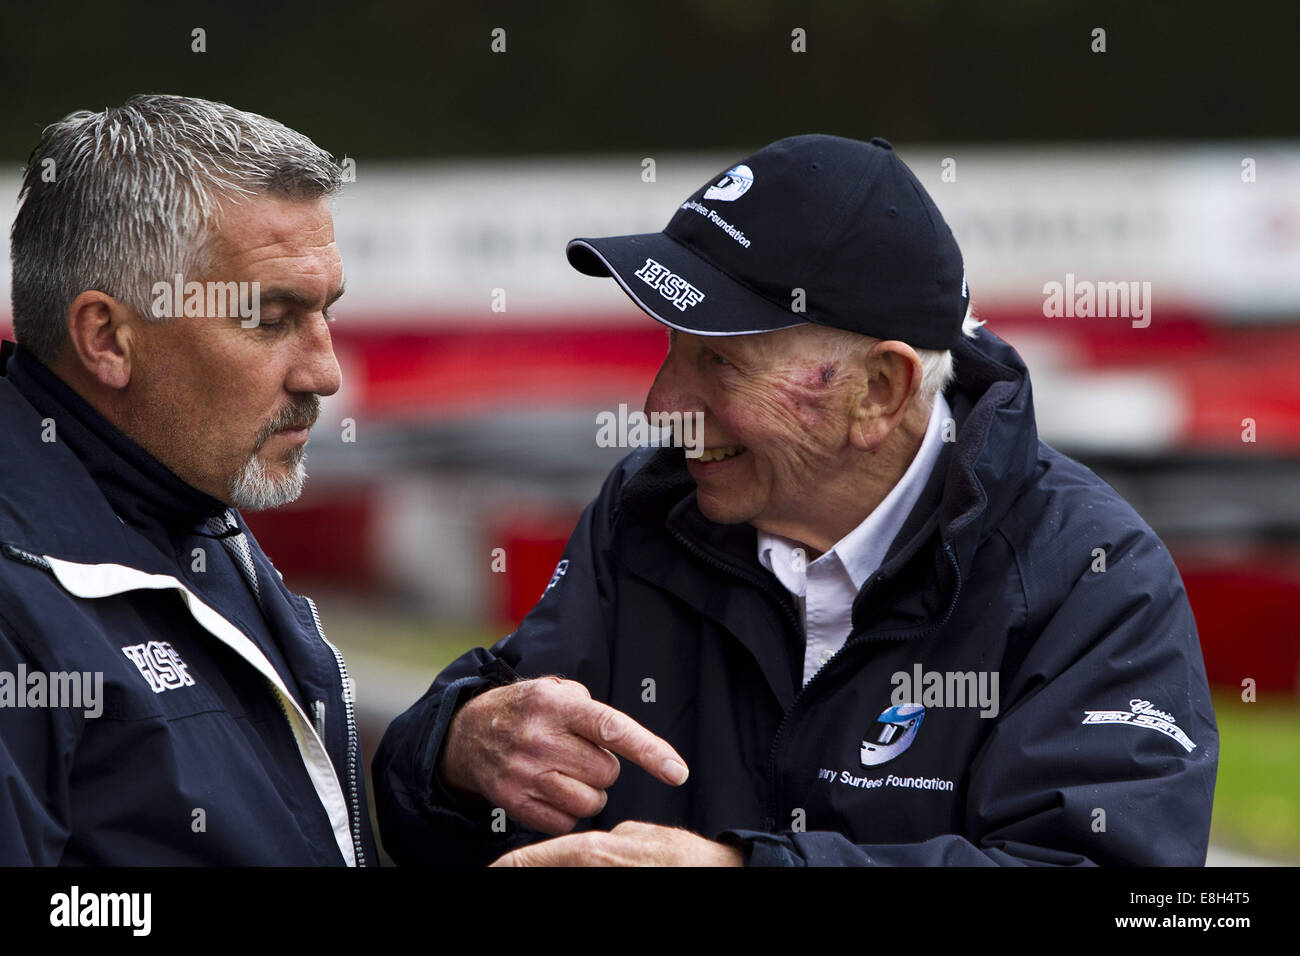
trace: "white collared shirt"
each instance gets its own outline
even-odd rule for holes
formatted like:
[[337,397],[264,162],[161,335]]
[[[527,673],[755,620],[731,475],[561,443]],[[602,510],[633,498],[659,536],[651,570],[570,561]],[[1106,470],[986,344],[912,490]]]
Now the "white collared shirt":
[[758,558],[794,596],[804,622],[806,642],[803,672],[804,685],[842,647],[852,630],[852,605],[865,582],[879,567],[887,551],[921,495],[942,449],[943,422],[951,417],[949,406],[941,393],[936,396],[928,426],[920,448],[902,478],[868,517],[815,561],[807,562],[806,549],[797,542],[761,531],[757,534]]

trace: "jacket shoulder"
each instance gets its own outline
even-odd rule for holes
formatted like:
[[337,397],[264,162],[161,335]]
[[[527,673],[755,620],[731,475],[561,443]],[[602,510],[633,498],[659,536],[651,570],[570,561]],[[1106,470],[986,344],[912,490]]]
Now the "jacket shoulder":
[[54,421],[44,419],[8,380],[0,376],[0,434],[5,435],[6,450],[0,457],[0,543],[12,545],[37,554],[52,554],[73,559],[119,545],[123,538],[122,526],[92,477],[68,446],[60,441]]
[[1028,598],[1050,601],[1069,592],[1086,573],[1110,573],[1118,568],[1130,585],[1174,585],[1181,591],[1181,579],[1165,545],[1153,529],[1115,489],[1086,466],[1040,441],[1038,459],[1032,476],[998,528],[1018,556]]

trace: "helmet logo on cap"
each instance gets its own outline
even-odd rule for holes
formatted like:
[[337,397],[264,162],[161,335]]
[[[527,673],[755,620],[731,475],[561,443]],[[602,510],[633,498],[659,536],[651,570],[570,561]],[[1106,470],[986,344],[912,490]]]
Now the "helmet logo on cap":
[[747,192],[754,182],[754,175],[752,171],[747,165],[742,164],[732,168],[715,184],[707,188],[703,198],[707,200],[712,199],[729,202],[738,199]]

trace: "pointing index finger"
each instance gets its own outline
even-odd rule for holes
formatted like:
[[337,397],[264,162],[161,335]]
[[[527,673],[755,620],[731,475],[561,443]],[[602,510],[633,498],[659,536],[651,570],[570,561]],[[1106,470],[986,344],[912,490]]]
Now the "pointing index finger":
[[689,772],[684,761],[672,746],[617,709],[593,700],[587,699],[577,702],[571,723],[571,729],[595,744],[632,761],[663,782],[673,786],[679,786],[686,781]]

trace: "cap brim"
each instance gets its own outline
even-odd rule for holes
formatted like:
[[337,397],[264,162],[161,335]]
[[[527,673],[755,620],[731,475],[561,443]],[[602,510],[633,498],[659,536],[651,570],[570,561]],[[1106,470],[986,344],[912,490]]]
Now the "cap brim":
[[[729,336],[761,333],[806,324],[791,312],[746,288],[663,232],[601,238],[575,238],[565,247],[569,263],[580,272],[595,277],[612,276],[634,303],[654,319],[674,329],[703,336]],[[695,302],[687,287],[703,294]],[[669,273],[680,281],[669,283],[662,280]],[[658,283],[639,275],[643,271]]]

